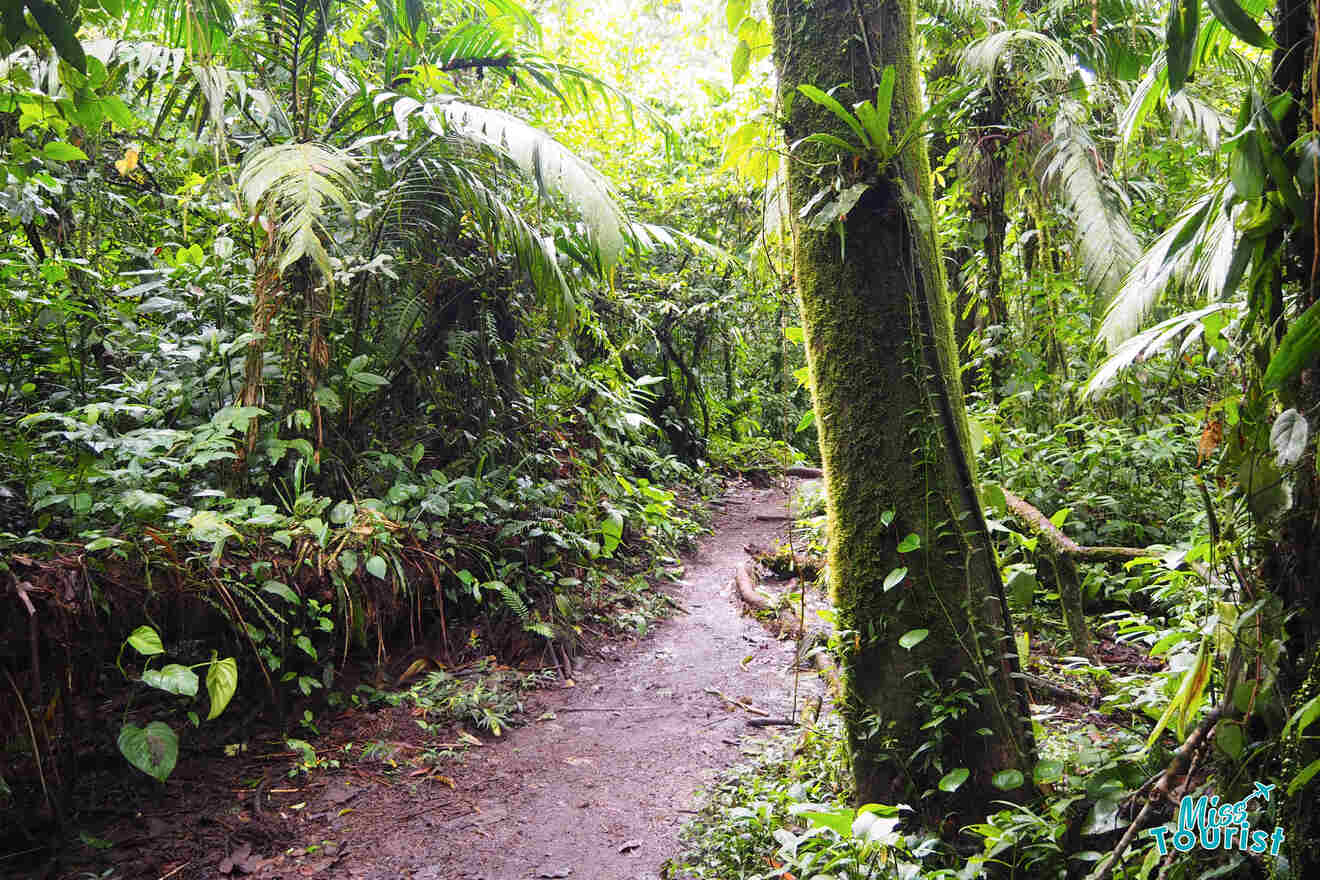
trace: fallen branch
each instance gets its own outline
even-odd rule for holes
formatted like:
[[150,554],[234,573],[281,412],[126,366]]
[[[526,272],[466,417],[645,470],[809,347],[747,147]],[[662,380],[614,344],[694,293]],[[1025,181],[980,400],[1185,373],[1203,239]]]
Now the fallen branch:
[[676,599],[662,591],[657,591],[662,598],[670,605],[678,611],[689,616],[691,615],[691,611]]
[[1048,543],[1056,554],[1086,561],[1098,562],[1127,561],[1136,558],[1152,556],[1152,551],[1144,548],[1109,546],[1082,546],[1066,535],[1036,508],[1028,502],[1008,490],[1003,490],[1008,510]]
[[787,468],[784,472],[786,476],[813,479],[823,478],[823,471],[818,468],[797,466]]
[[1077,561],[1103,562],[1124,561],[1151,555],[1146,548],[1116,547],[1089,547],[1080,545],[1065,534],[1031,504],[1008,490],[1003,492],[1008,510],[1044,542],[1037,554],[1039,561],[1052,569],[1059,593],[1062,610],[1075,652],[1094,662],[1098,661],[1084,617],[1081,579],[1077,569]]
[[761,728],[766,727],[779,726],[790,727],[797,726],[798,722],[791,719],[783,718],[757,718],[747,720],[747,726]]
[[728,703],[743,709],[749,713],[761,716],[769,716],[768,712],[759,708],[729,697],[718,690],[713,688],[707,688],[703,690],[709,694],[716,696],[720,699]]
[[1030,689],[1047,693],[1058,698],[1089,705],[1095,703],[1095,695],[1089,695],[1083,692],[1056,683],[1042,677],[1027,673],[1021,673],[1022,678]]
[[1168,766],[1162,772],[1142,786],[1138,793],[1148,790],[1147,801],[1137,816],[1131,823],[1111,854],[1087,880],[1108,880],[1115,866],[1131,843],[1153,806],[1169,793],[1170,782],[1185,771],[1192,757],[1228,708],[1228,703],[1221,703],[1206,716],[1173,755]]
[[737,593],[743,602],[755,610],[777,613],[781,638],[786,634],[800,634],[804,631],[802,622],[791,609],[776,609],[776,604],[758,591],[758,580],[753,563],[744,562],[735,569],[734,581]]

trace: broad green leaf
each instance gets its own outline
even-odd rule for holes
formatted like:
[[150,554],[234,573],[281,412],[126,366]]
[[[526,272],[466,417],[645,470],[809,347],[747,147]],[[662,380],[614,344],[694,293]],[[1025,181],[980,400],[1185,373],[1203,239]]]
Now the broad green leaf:
[[1033,781],[1038,784],[1043,784],[1053,782],[1063,778],[1065,768],[1063,762],[1059,760],[1047,759],[1038,762],[1033,770]]
[[849,127],[866,148],[870,146],[869,138],[857,117],[842,106],[842,104],[834,98],[813,85],[807,84],[799,84],[798,90],[815,103],[829,110]]
[[1190,77],[1195,59],[1199,26],[1199,0],[1173,0],[1170,6],[1166,32],[1166,51],[1169,87],[1170,94],[1179,91]]
[[120,97],[111,95],[101,99],[103,109],[107,117],[118,127],[123,130],[129,130],[135,128],[139,122],[127,105]]
[[236,658],[230,657],[212,662],[206,678],[206,685],[210,700],[210,710],[206,720],[212,720],[223,712],[236,692],[238,676]]
[[356,552],[349,549],[345,549],[339,554],[338,559],[341,570],[345,576],[352,576],[356,570],[358,565],[358,558]]
[[[1258,133],[1254,131],[1247,131],[1235,144],[1229,158],[1229,173],[1235,192],[1241,199],[1249,201],[1259,198],[1264,194],[1267,177],[1267,171]],[[1246,99],[1251,101],[1251,95]]]
[[120,503],[125,510],[140,514],[152,514],[162,511],[170,503],[170,499],[161,494],[134,488],[123,493],[120,498]]
[[623,529],[623,514],[618,510],[611,508],[607,510],[605,518],[600,522],[600,531],[604,539],[603,553],[607,556],[611,555],[621,541]]
[[808,811],[797,814],[807,819],[810,824],[831,829],[845,839],[851,837],[852,831],[852,825],[855,818],[855,811],[845,808],[834,812],[826,812]]
[[1290,797],[1296,794],[1296,792],[1307,784],[1320,770],[1320,758],[1308,764],[1302,771],[1300,771],[1289,784],[1287,793]]
[[736,46],[732,57],[731,68],[732,84],[737,85],[745,77],[749,67],[751,54],[751,48],[745,41],[739,40]]
[[795,432],[800,433],[810,427],[815,422],[815,414],[814,409],[807,409],[803,414],[796,427]]
[[75,145],[59,141],[52,141],[45,144],[42,149],[43,155],[50,159],[58,161],[81,161],[89,159],[84,151]]
[[55,48],[61,58],[79,72],[85,74],[87,69],[85,52],[75,32],[72,21],[53,3],[48,0],[24,0],[26,6],[36,22]]
[[160,669],[148,669],[143,672],[142,681],[146,684],[157,689],[170,693],[192,697],[196,695],[199,683],[197,675],[188,667],[178,664],[168,664]]
[[1018,788],[1022,786],[1025,780],[1023,773],[1016,769],[1010,769],[996,773],[992,778],[992,784],[997,788],[1004,791],[1010,791]]
[[158,633],[152,627],[144,625],[135,629],[127,639],[128,644],[141,654],[145,656],[154,656],[164,652],[162,641]]
[[387,571],[387,565],[385,560],[379,555],[372,555],[365,561],[365,567],[369,573],[379,579],[385,579]]
[[816,132],[799,139],[790,146],[790,152],[795,151],[799,145],[806,143],[819,143],[833,148],[847,155],[855,154],[858,150],[858,146],[848,142],[835,135],[823,132]]
[[898,567],[891,571],[886,577],[883,583],[883,590],[886,592],[897,586],[906,576],[909,570],[905,567]]
[[1290,380],[1320,355],[1320,302],[1316,302],[1292,321],[1278,349],[1269,362],[1263,381],[1266,390],[1276,390],[1284,383]]
[[123,726],[118,737],[117,744],[122,755],[136,768],[162,782],[172,773],[177,761],[179,740],[176,733],[163,722],[153,721],[143,729],[129,723]]
[[1034,565],[1027,563],[1014,563],[1006,568],[1003,578],[1009,601],[1013,608],[1025,608],[1031,605],[1038,584],[1037,573]]
[[929,630],[920,628],[911,630],[901,636],[898,642],[900,646],[909,651],[926,639],[929,635]]
[[301,604],[301,599],[293,590],[284,583],[274,580],[267,580],[262,587],[263,591],[280,597],[292,605],[297,606]]
[[737,32],[739,26],[747,15],[749,4],[748,0],[728,0],[725,11],[726,19],[726,26],[728,31],[731,35]]
[[944,776],[938,784],[939,790],[951,793],[957,791],[961,786],[970,776],[970,771],[966,768],[957,768]]
[[1207,0],[1207,4],[1214,15],[1228,31],[1248,44],[1264,49],[1274,48],[1274,41],[1264,33],[1254,17],[1248,13],[1233,0]]
[[907,553],[917,550],[921,545],[920,537],[914,533],[910,533],[901,540],[897,548],[897,553]]
[[1271,429],[1270,443],[1275,455],[1275,465],[1280,468],[1290,467],[1300,461],[1305,451],[1309,432],[1307,419],[1295,409],[1289,408],[1278,416]]
[[188,520],[192,538],[212,544],[216,544],[228,538],[237,536],[238,532],[227,522],[220,517],[215,511],[204,510],[198,512]]
[[1236,760],[1240,758],[1245,747],[1245,738],[1240,724],[1236,723],[1222,722],[1216,726],[1214,740],[1217,747],[1231,759]]

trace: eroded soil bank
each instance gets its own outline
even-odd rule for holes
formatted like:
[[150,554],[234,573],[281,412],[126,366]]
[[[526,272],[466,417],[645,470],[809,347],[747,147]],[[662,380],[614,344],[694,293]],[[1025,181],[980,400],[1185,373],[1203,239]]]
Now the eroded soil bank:
[[[165,791],[138,788],[117,820],[98,830],[98,839],[113,846],[88,859],[111,877],[188,878],[234,877],[451,878],[458,880],[535,880],[539,878],[653,878],[679,849],[679,832],[698,804],[697,792],[768,734],[746,723],[755,716],[730,700],[785,718],[792,711],[794,644],[776,641],[759,622],[743,615],[729,583],[749,544],[771,545],[783,536],[784,489],[741,486],[728,494],[708,536],[684,562],[682,581],[665,588],[689,614],[677,613],[637,643],[601,645],[579,665],[571,688],[558,684],[528,697],[527,723],[435,769],[413,769],[407,756],[429,746],[405,711],[355,713],[340,720],[316,746],[328,761],[344,743],[374,741],[398,746],[376,763],[352,760],[290,780],[282,764],[266,772],[259,796],[241,786],[232,764],[187,767],[183,761]],[[822,691],[814,675],[801,675],[801,699]]]

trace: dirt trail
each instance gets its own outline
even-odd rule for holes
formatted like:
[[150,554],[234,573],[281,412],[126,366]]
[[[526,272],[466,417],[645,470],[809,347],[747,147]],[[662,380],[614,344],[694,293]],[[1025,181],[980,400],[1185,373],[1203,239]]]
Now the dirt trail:
[[[0,857],[0,877],[224,878],[413,878],[417,880],[627,880],[659,877],[664,861],[679,852],[679,831],[698,805],[697,792],[769,734],[747,725],[751,714],[730,705],[713,691],[785,718],[791,708],[793,643],[776,641],[760,623],[743,615],[729,583],[749,544],[771,545],[784,534],[783,515],[784,491],[743,486],[730,493],[709,537],[685,561],[683,580],[665,589],[691,613],[676,614],[635,644],[609,643],[577,670],[574,686],[534,692],[526,703],[528,724],[472,749],[430,777],[412,761],[433,744],[404,706],[383,712],[346,712],[316,745],[321,766],[309,776],[286,776],[288,758],[193,756],[182,762],[164,790],[122,765],[89,770],[86,787],[101,792],[100,801],[84,803],[78,825],[92,835],[43,870]],[[364,742],[398,746],[389,766],[355,758]],[[802,674],[801,699],[823,690],[814,674]]]
[[[588,661],[576,676],[576,686],[537,693],[528,714],[538,720],[474,752],[453,771],[454,791],[432,782],[413,797],[399,787],[361,791],[344,817],[308,823],[300,836],[339,842],[322,876],[430,880],[534,880],[538,878],[589,878],[595,880],[659,877],[662,863],[677,852],[679,831],[697,804],[695,794],[763,733],[746,725],[750,715],[739,708],[732,711],[708,688],[767,710],[775,717],[788,716],[792,695],[792,643],[776,642],[759,623],[742,615],[728,583],[748,543],[770,544],[783,535],[784,522],[757,521],[756,516],[783,513],[783,490],[744,488],[731,494],[710,535],[685,562],[684,580],[669,591],[692,612],[660,623],[646,639],[616,651],[612,659]],[[821,691],[813,675],[802,676],[802,695]],[[308,876],[306,862],[284,876]],[[310,802],[304,813],[319,813]]]

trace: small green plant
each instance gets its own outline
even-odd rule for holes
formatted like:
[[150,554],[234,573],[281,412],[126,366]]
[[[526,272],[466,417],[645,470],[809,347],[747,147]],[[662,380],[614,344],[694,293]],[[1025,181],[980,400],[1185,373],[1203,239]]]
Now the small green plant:
[[[130,647],[148,660],[139,681],[150,687],[185,698],[190,703],[196,698],[199,688],[199,679],[195,670],[206,666],[206,688],[209,698],[208,721],[218,717],[226,708],[237,689],[237,663],[233,657],[218,659],[214,651],[209,660],[188,666],[172,662],[156,669],[151,664],[154,658],[164,655],[165,651],[160,635],[154,628],[144,625],[134,630],[121,646],[116,665],[127,678],[122,665],[124,649]],[[178,758],[179,738],[173,728],[163,721],[155,720],[142,727],[126,722],[122,724],[117,740],[119,750],[134,767],[162,782],[173,772]],[[196,711],[188,710],[187,715],[195,727],[201,722]]]

